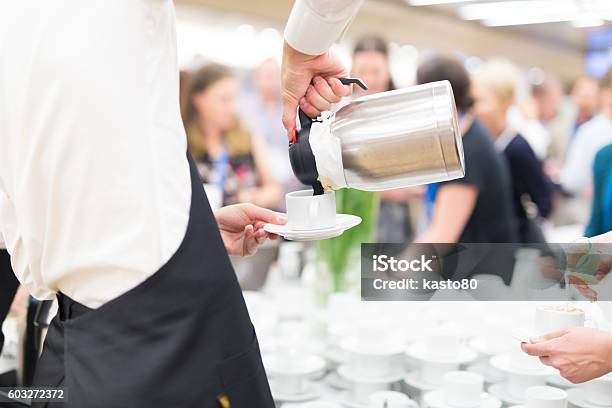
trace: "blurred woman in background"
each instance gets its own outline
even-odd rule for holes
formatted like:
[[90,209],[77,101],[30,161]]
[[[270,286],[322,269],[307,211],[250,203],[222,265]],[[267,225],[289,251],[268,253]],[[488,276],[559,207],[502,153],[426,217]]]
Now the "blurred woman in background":
[[[527,243],[543,243],[545,240],[538,225],[534,220],[537,217],[547,218],[552,208],[552,190],[550,182],[544,173],[542,163],[537,157],[527,141],[514,129],[508,125],[507,114],[515,99],[515,84],[517,80],[518,74],[514,66],[507,62],[494,60],[485,64],[475,78],[474,94],[476,99],[475,114],[488,130],[498,151],[503,153],[509,165],[512,178],[512,185],[514,212],[517,218],[520,242]],[[534,211],[528,213],[526,206]]]
[[[352,64],[351,75],[362,79],[368,86],[367,92],[358,87],[354,87],[355,96],[383,92],[395,89],[390,71],[387,44],[385,40],[376,36],[368,36],[359,40],[354,47]],[[377,231],[377,242],[409,242],[413,236],[413,231],[410,212],[409,199],[416,197],[421,197],[424,190],[421,186],[416,188],[398,189],[379,193],[381,200],[380,204]]]
[[237,120],[236,102],[239,91],[239,82],[228,68],[220,65],[212,64],[204,66],[191,75],[187,82],[181,106],[184,125],[187,133],[189,148],[205,183],[216,185],[223,193],[222,205],[238,203],[251,203],[263,207],[272,208],[281,197],[281,188],[272,176],[268,164],[267,151],[264,140],[248,133]]
[[[508,168],[503,159],[495,149],[485,129],[474,117],[472,112],[473,100],[471,96],[470,81],[468,74],[460,62],[452,58],[434,57],[420,66],[417,73],[417,82],[420,84],[437,81],[447,80],[451,83],[459,116],[465,159],[465,177],[450,181],[428,185],[426,200],[430,220],[428,229],[418,237],[417,241],[425,243],[516,243],[516,227],[513,214],[511,198],[511,182]],[[504,276],[508,281],[510,276]]]

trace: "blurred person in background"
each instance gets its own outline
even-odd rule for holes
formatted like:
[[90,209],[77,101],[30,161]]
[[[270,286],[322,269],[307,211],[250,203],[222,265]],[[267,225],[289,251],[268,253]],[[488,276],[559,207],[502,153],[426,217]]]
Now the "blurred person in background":
[[560,182],[564,190],[580,199],[580,198],[589,203],[592,195],[592,171],[595,154],[604,146],[612,142],[612,103],[610,95],[612,91],[612,84],[608,78],[609,74],[602,82],[601,91],[593,94],[597,94],[600,98],[590,101],[590,105],[601,107],[596,116],[580,126],[569,146],[566,159],[562,170]]
[[[240,107],[240,116],[246,128],[253,134],[260,135],[266,141],[270,169],[274,178],[281,184],[285,193],[300,189],[301,184],[294,175],[289,160],[287,140],[283,137],[285,131],[282,125],[282,103],[280,87],[280,65],[276,60],[269,58],[261,62],[254,70],[253,79],[254,92],[244,97]],[[274,207],[278,210],[284,210],[285,201],[281,198]]]
[[[612,176],[612,144],[609,144],[598,151],[593,162],[593,193],[591,217],[586,229],[585,236],[590,237],[612,231]],[[595,123],[588,123],[584,125],[584,131],[596,125],[604,135],[608,131],[609,142],[612,143],[612,67],[601,81],[601,102],[602,110],[600,116],[591,121]],[[581,139],[576,139],[577,144]]]
[[566,157],[567,144],[571,137],[576,119],[573,104],[570,98],[565,98],[563,86],[557,78],[548,74],[540,84],[532,85],[532,99],[535,104],[540,122],[545,126],[550,136],[550,143],[544,163],[544,169],[545,173],[553,183],[553,210],[549,217],[553,225],[559,226],[563,225],[585,223],[588,209],[587,203],[576,199],[562,189],[561,182],[561,173]]
[[568,155],[568,149],[580,127],[591,119],[596,113],[598,108],[599,86],[595,79],[588,77],[582,77],[575,82],[567,102],[557,105],[557,117],[553,119],[547,119],[546,112],[551,113],[560,92],[563,92],[561,84],[553,78],[548,77],[543,84],[533,88],[533,94],[539,108],[543,110],[542,121],[547,124],[551,134],[551,143],[549,149],[549,156],[560,168],[552,168],[553,181],[557,182],[560,176],[560,172]]
[[[351,72],[352,77],[361,78],[368,86],[368,90],[362,90],[359,86],[354,89],[355,96],[389,91],[395,89],[389,66],[389,60],[387,43],[383,38],[376,36],[366,36],[357,41],[354,47]],[[413,237],[413,232],[409,202],[412,198],[421,196],[424,191],[422,187],[392,190],[380,193],[381,198],[379,212],[377,232],[377,242],[409,242]]]
[[571,143],[571,141],[581,126],[592,119],[597,114],[599,103],[599,85],[597,79],[589,77],[582,77],[576,81],[572,89],[571,96],[575,109],[573,125],[569,143]]
[[[523,136],[539,159],[544,160],[547,156],[550,144],[550,134],[548,130],[540,120],[539,115],[539,108],[534,99],[529,96],[513,104],[509,107],[507,112],[508,120],[508,126],[514,129]],[[515,88],[519,88],[520,82],[516,82]],[[514,79],[518,81],[519,75]]]
[[563,87],[557,78],[547,75],[541,83],[533,85],[531,91],[531,98],[534,103],[539,121],[545,126],[549,133],[550,137],[550,143],[546,157],[558,169],[549,175],[558,174],[554,180],[558,179],[559,167],[564,158],[564,152],[559,152],[559,141],[568,140],[572,125],[572,116],[562,111],[562,106],[564,99],[564,92]]
[[[475,113],[479,120],[485,125],[494,141],[496,149],[503,154],[509,164],[512,180],[512,191],[514,211],[518,223],[520,243],[541,243],[545,241],[542,233],[534,218],[539,217],[547,218],[552,208],[552,190],[550,182],[544,173],[542,163],[536,156],[529,144],[518,131],[509,126],[507,118],[507,110],[514,104],[516,78],[518,74],[516,69],[511,63],[501,60],[493,60],[486,63],[476,75],[474,93],[476,101],[475,108]],[[537,214],[528,214],[526,206],[534,209]],[[529,205],[529,201],[535,205]]]
[[265,140],[249,133],[237,120],[236,103],[239,90],[239,82],[228,68],[217,64],[210,64],[202,67],[192,74],[188,81],[181,108],[190,149],[204,183],[216,185],[223,193],[223,205],[238,203],[252,203],[261,207],[272,208],[277,204],[282,195],[280,186],[272,175]]
[[451,83],[459,116],[465,159],[465,177],[447,182],[428,185],[427,202],[431,218],[428,229],[419,236],[416,241],[426,243],[512,243],[517,241],[517,234],[511,194],[511,181],[508,168],[503,158],[495,149],[487,131],[474,116],[473,111],[474,100],[471,95],[471,87],[469,75],[461,63],[453,58],[435,57],[419,66],[416,78],[419,84],[436,81],[447,80]]
[[612,177],[610,177],[612,170],[612,145],[607,145],[597,152],[594,160],[593,169],[593,193],[591,213],[590,218],[585,231],[585,236],[590,237],[612,231]]

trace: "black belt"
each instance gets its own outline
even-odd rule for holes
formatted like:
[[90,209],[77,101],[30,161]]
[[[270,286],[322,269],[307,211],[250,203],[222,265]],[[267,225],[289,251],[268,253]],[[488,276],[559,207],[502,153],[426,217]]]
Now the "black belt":
[[58,304],[58,314],[61,321],[67,321],[85,314],[93,310],[77,302],[61,292],[57,294]]

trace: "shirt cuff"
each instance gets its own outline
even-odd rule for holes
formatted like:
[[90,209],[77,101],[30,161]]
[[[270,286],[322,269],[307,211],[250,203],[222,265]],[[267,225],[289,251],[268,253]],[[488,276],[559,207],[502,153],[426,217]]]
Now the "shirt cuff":
[[294,5],[289,17],[284,34],[285,39],[290,46],[301,53],[309,55],[320,55],[328,51],[334,42],[339,39],[343,32],[352,20],[353,15],[333,22],[327,21],[310,8],[306,2],[301,0],[297,0]]

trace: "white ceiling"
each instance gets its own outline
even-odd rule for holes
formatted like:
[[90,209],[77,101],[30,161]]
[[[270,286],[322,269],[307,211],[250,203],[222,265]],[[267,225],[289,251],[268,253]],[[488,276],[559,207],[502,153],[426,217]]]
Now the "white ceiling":
[[[570,43],[581,48],[586,48],[585,40],[587,31],[597,28],[578,28],[571,22],[563,21],[565,22],[557,22],[494,27],[494,29],[501,32],[522,33],[526,35],[545,38],[549,41],[555,41],[565,43]],[[437,13],[446,13],[461,19],[461,9],[466,5],[507,2],[507,0],[468,0],[460,2],[454,2],[450,4],[444,4],[421,6],[415,6],[410,4],[410,0],[393,0],[405,4],[409,7],[417,7],[421,9],[427,9]],[[558,6],[563,2],[572,2],[579,5],[583,3],[587,5],[593,2],[600,2],[598,7],[604,7],[612,10],[612,0],[515,0],[517,7],[512,7],[515,9],[525,2],[525,10],[529,10],[530,3],[550,3],[550,9],[553,13],[556,6]],[[612,26],[609,20],[604,22],[604,26]],[[427,0],[411,0],[414,2],[430,2]],[[482,24],[482,21],[474,20],[473,24]],[[596,13],[594,15],[600,16],[604,13]],[[527,11],[526,18],[531,14]],[[605,16],[609,18],[612,17],[610,14]],[[444,0],[437,0],[439,2],[444,2]],[[432,4],[436,0],[431,0]]]

